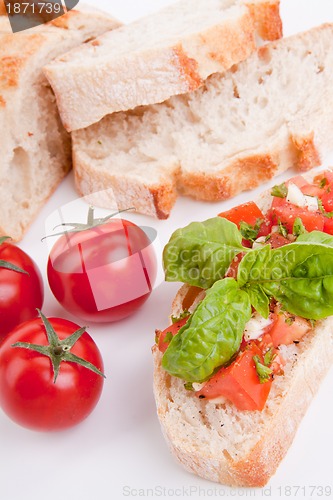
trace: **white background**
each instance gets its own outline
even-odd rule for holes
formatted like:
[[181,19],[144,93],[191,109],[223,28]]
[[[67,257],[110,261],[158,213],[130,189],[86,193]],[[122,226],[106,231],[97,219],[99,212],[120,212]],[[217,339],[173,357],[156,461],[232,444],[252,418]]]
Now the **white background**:
[[[117,324],[102,326],[91,325],[88,329],[101,350],[105,363],[106,380],[102,397],[93,414],[79,426],[62,433],[37,433],[20,428],[0,412],[0,500],[53,500],[57,499],[88,500],[106,500],[138,497],[151,498],[215,498],[226,497],[317,498],[318,489],[313,492],[310,487],[333,485],[333,473],[331,447],[333,443],[332,418],[333,372],[327,377],[300,427],[292,447],[265,490],[234,490],[205,481],[186,472],[172,458],[163,439],[156,416],[152,388],[152,362],[150,348],[154,341],[154,329],[166,327],[171,301],[179,285],[164,283],[157,287],[148,302],[136,315]],[[161,243],[165,243],[173,230],[193,220],[203,220],[233,205],[254,197],[272,182],[251,193],[246,193],[231,201],[215,204],[195,202],[189,199],[179,199],[168,221],[156,221],[137,215],[130,215],[131,219],[139,224],[150,224],[157,228]],[[324,22],[333,22],[333,0],[280,0],[285,36]],[[22,242],[21,247],[29,252],[39,264],[44,276],[48,249],[46,244],[41,243],[47,217],[62,204],[75,199],[76,195],[71,174],[46,205]],[[94,0],[92,4],[108,11],[125,23],[172,3],[168,0]],[[57,304],[46,283],[44,313],[74,319]],[[325,166],[333,164],[332,157],[325,159]]]

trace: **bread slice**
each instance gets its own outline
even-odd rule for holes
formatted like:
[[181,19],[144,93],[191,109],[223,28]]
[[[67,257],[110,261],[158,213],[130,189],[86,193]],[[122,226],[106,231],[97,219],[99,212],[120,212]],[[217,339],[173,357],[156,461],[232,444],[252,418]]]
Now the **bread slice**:
[[[239,411],[231,402],[217,403],[207,400],[201,400],[185,390],[183,381],[171,376],[161,368],[161,354],[157,346],[153,346],[154,366],[154,391],[158,415],[165,438],[176,459],[189,471],[209,480],[232,486],[264,486],[275,472],[279,464],[287,452],[296,434],[299,424],[324,377],[333,363],[333,317],[316,322],[314,330],[307,334],[298,345],[281,346],[280,351],[286,363],[284,376],[275,377],[264,411]],[[175,298],[172,308],[172,314],[177,317],[185,309],[193,310],[198,300],[194,298],[193,287],[184,284]],[[258,204],[262,207],[267,205],[267,195],[262,197]]]
[[45,68],[45,73],[54,89],[61,116],[66,129],[71,131],[84,128],[98,121],[107,114],[122,110],[128,110],[138,106],[161,102],[173,95],[189,92],[199,87],[210,74],[230,68],[233,64],[245,59],[256,47],[255,34],[259,34],[265,39],[275,39],[281,36],[281,22],[279,14],[279,0],[181,0],[161,11],[125,26],[116,32],[108,33],[91,43],[57,59]]
[[82,11],[74,10],[48,24],[19,33],[12,34],[7,16],[0,16],[0,123],[1,135],[0,148],[1,154],[0,177],[1,181],[0,212],[0,233],[10,236],[15,240],[20,240],[40,208],[57,186],[71,167],[71,145],[70,136],[63,127],[57,110],[54,95],[42,71],[44,65],[58,55],[105,31],[119,26],[119,22],[99,11],[86,9]]
[[223,74],[211,75],[202,88],[182,96],[176,96],[161,104],[138,108],[133,111],[107,116],[99,123],[73,134],[73,150],[76,182],[79,192],[86,194],[104,190],[103,204],[112,206],[116,202],[119,208],[134,207],[140,212],[162,218],[168,217],[178,193],[209,201],[222,200],[255,186],[290,167],[305,170],[320,164],[320,158],[333,145],[333,108],[332,89],[333,67],[333,25],[327,24],[297,35],[267,44],[247,59]]

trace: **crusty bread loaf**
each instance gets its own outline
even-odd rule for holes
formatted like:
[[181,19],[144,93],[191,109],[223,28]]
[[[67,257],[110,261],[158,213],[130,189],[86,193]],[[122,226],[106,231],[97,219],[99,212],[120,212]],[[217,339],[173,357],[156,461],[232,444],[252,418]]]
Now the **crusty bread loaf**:
[[[233,404],[228,402],[217,404],[213,401],[201,400],[185,389],[183,381],[171,376],[161,368],[161,354],[156,345],[153,349],[154,363],[154,389],[157,411],[163,433],[172,452],[180,463],[188,470],[204,478],[230,486],[262,486],[266,484],[289,449],[304,414],[325,375],[333,362],[333,317],[316,322],[314,330],[307,334],[298,345],[281,346],[280,351],[286,362],[283,376],[275,377],[264,411],[239,411]],[[189,296],[193,287],[184,284],[175,298],[172,308],[172,314],[177,317],[193,300],[193,293],[189,302]],[[261,198],[258,204],[262,206],[267,205],[267,195]]]
[[97,122],[106,115],[121,110],[128,110],[140,105],[152,104],[164,101],[171,96],[191,91],[199,87],[209,74],[229,68],[234,64],[244,59],[255,49],[256,43],[255,37],[256,32],[266,39],[280,38],[282,29],[279,13],[279,0],[182,0],[162,10],[123,27],[116,32],[108,33],[94,41],[59,58],[46,67],[45,72],[54,90],[62,119],[66,129],[71,131],[83,128]]
[[1,161],[0,172],[1,185],[0,210],[0,234],[6,234],[15,240],[19,240],[42,205],[51,194],[71,167],[71,146],[70,137],[63,127],[57,110],[54,95],[42,71],[42,67],[56,56],[105,31],[116,27],[120,24],[112,18],[99,11],[86,9],[82,12],[74,10],[48,24],[20,33],[12,34],[7,16],[0,16],[0,127],[1,131],[0,152]]
[[104,206],[117,204],[119,208],[134,207],[140,212],[162,218],[168,217],[178,192],[200,199],[214,201],[228,198],[243,190],[252,188],[290,167],[306,170],[320,163],[320,157],[333,145],[333,108],[332,89],[333,67],[333,25],[323,25],[307,32],[267,44],[246,60],[225,73],[211,76],[203,87],[187,95],[174,97],[162,104],[138,108],[134,111],[110,115],[97,124],[73,134],[73,148],[76,183],[79,191],[84,194],[105,190],[103,200]]

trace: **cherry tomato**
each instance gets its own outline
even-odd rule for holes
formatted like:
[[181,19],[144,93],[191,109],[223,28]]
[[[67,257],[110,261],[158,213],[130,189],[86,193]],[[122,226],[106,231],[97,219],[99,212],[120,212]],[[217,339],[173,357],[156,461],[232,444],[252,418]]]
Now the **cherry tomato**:
[[103,224],[77,232],[63,234],[51,250],[48,262],[47,271],[50,287],[57,300],[70,312],[86,321],[99,322],[110,322],[120,320],[128,316],[138,309],[148,298],[152,290],[157,270],[156,257],[151,242],[145,232],[139,227],[127,220],[121,219],[113,219]]
[[[23,322],[37,316],[37,308],[41,308],[44,299],[43,284],[40,272],[34,261],[22,250],[18,247],[10,243],[4,238],[0,238],[0,342],[14,327]],[[15,270],[7,267],[15,266],[19,269]]]
[[88,333],[84,332],[69,350],[70,342],[59,345],[61,341],[80,329],[78,325],[67,320],[58,318],[50,318],[48,322],[54,330],[59,340],[53,348],[57,359],[64,355],[64,360],[60,363],[58,376],[55,381],[55,371],[52,366],[50,357],[37,351],[22,347],[13,347],[13,344],[20,342],[39,345],[45,349],[49,344],[45,326],[41,318],[36,318],[20,325],[7,336],[0,348],[0,405],[6,414],[15,422],[25,427],[38,431],[60,430],[76,425],[89,415],[99,400],[103,385],[103,376],[73,361],[67,361],[69,353],[89,362],[99,370],[103,370],[103,362],[98,348]]

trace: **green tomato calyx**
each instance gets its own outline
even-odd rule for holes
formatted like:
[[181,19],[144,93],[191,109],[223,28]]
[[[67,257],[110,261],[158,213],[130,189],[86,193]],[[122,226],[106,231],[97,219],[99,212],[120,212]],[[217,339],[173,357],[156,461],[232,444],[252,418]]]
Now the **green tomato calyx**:
[[[29,275],[29,273],[12,263],[4,260],[0,260],[0,268],[4,268],[5,269],[14,271],[22,274],[26,274]],[[2,236],[4,237],[0,237],[0,245],[1,245],[9,239],[12,239],[8,236]]]
[[47,345],[41,345],[24,342],[17,342],[11,345],[14,348],[25,348],[37,352],[50,358],[52,365],[54,376],[54,382],[55,384],[59,373],[61,362],[70,362],[78,364],[105,378],[105,375],[94,365],[88,361],[70,352],[71,349],[87,329],[84,327],[80,328],[68,337],[62,340],[60,340],[49,320],[44,315],[39,309],[38,312],[45,328],[49,344]]
[[134,209],[133,207],[126,209],[120,210],[101,218],[94,218],[94,206],[89,206],[87,218],[87,222],[85,223],[69,222],[65,222],[58,225],[54,227],[54,229],[67,226],[70,229],[63,229],[65,231],[43,237],[42,241],[50,236],[60,236],[64,234],[71,233],[76,233],[94,228],[102,225],[108,222],[113,217],[120,214],[120,213],[127,212]]

